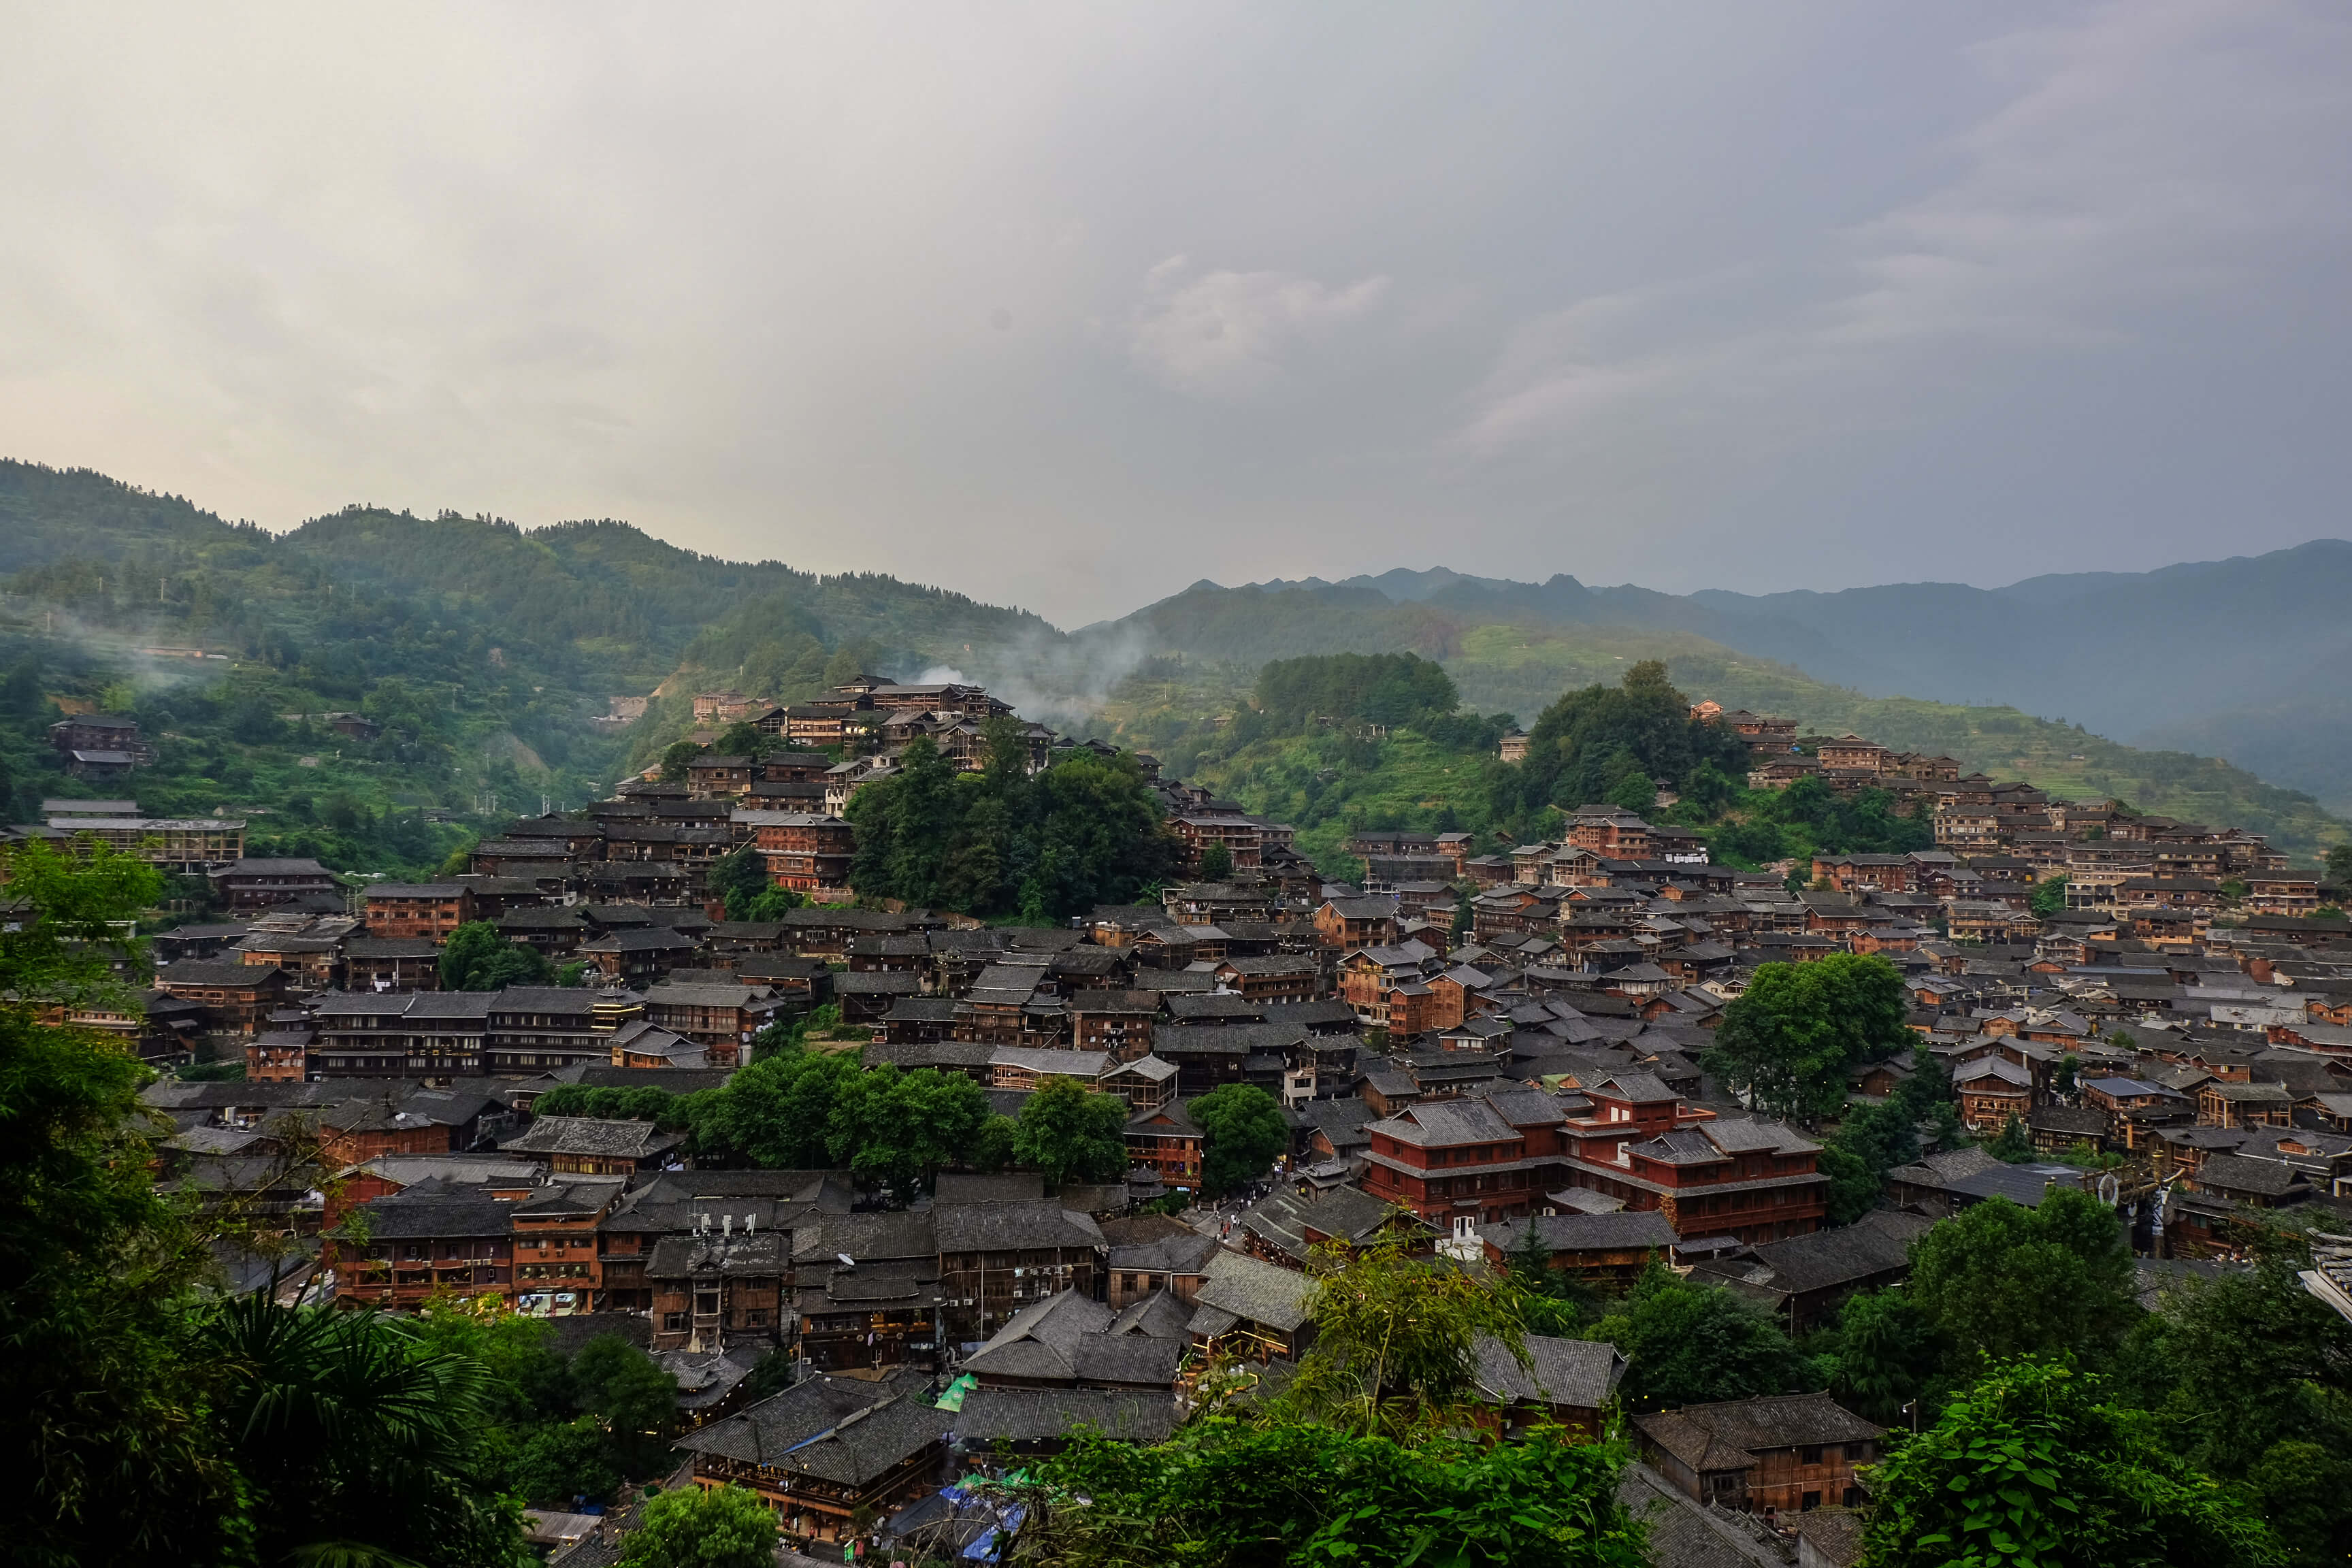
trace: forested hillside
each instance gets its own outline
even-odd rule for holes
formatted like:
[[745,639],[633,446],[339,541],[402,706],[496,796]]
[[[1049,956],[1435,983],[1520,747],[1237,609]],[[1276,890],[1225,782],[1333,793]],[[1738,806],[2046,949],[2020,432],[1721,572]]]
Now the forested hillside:
[[[58,787],[37,734],[55,697],[75,705],[126,700],[164,744],[137,789],[151,810],[282,810],[285,842],[321,841],[331,863],[360,869],[407,864],[445,835],[387,837],[402,811],[510,811],[599,794],[690,727],[693,691],[722,686],[785,701],[807,697],[856,668],[909,679],[939,668],[988,683],[1030,716],[1155,747],[1181,773],[1191,759],[1237,752],[1214,721],[1247,710],[1264,664],[1329,654],[1416,654],[1443,665],[1467,713],[1531,721],[1558,697],[1656,658],[1691,696],[1791,716],[1811,729],[1855,731],[2073,795],[2121,796],[2146,810],[2261,830],[2304,859],[2352,834],[2312,798],[2206,756],[2127,748],[2077,724],[2019,710],[1875,696],[1697,634],[1779,616],[1778,646],[1839,668],[1837,653],[1784,602],[1589,588],[1566,576],[1530,585],[1437,572],[1227,590],[1204,583],[1127,619],[1067,637],[1032,614],[879,575],[816,576],[772,561],[744,565],[684,551],[610,520],[527,530],[496,520],[350,508],[279,536],[95,474],[0,461],[0,656],[32,694],[0,731],[15,818]],[[2033,616],[2057,620],[2085,594],[2229,592],[2232,616],[2254,622],[2280,558],[2108,580],[2044,579],[2001,592]],[[1426,778],[1398,752],[1365,809],[1437,811],[1449,770],[1475,764],[1457,736]],[[2305,769],[2326,770],[2347,724],[2326,719],[2341,691],[2295,704],[2265,686]],[[359,710],[387,724],[382,740],[352,744],[282,715]],[[2284,635],[2310,637],[2315,670],[2335,631],[2303,596]],[[2336,551],[2319,544],[2294,553],[2323,598],[2335,592]],[[594,723],[614,695],[640,695],[664,691],[635,726]],[[2262,731],[2270,708],[2180,723]],[[2060,669],[2022,633],[2011,647],[2020,668]]]
[[[414,874],[432,868],[472,824],[604,795],[644,739],[668,740],[683,726],[678,710],[659,710],[634,729],[595,722],[615,695],[644,695],[667,678],[788,697],[814,691],[838,662],[911,678],[937,661],[1059,637],[1034,616],[880,576],[817,577],[772,562],[745,565],[679,550],[624,523],[593,521],[529,531],[496,520],[350,508],[279,536],[95,474],[0,461],[0,668],[11,672],[0,716],[0,799],[10,821],[31,820],[43,796],[94,793],[66,779],[42,731],[65,710],[96,708],[134,715],[159,753],[126,787],[151,814],[247,816],[252,853],[314,854],[338,868]],[[358,711],[384,728],[369,742],[337,736],[319,716]],[[455,814],[461,826],[428,826],[425,811]]]
[[1753,659],[1778,661],[1870,697],[1904,695],[1946,703],[2003,707],[2074,721],[2128,742],[2221,755],[2278,784],[2307,791],[2339,813],[2352,807],[2352,541],[2323,539],[2264,555],[2126,572],[2037,576],[1996,590],[1933,583],[1749,595],[1713,589],[1680,597],[1634,586],[1591,587],[1561,574],[1539,584],[1467,576],[1446,569],[1225,588],[1205,582],[1085,636],[1143,635],[1153,651],[1247,663],[1308,652],[1408,650],[1455,663],[1484,629],[1507,626],[1568,640],[1696,637]]

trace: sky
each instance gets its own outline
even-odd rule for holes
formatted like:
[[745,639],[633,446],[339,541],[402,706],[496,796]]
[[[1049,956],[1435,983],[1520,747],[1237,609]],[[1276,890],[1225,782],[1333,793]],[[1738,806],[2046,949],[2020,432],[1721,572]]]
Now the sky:
[[2143,569],[2344,535],[2352,333],[2352,8],[2252,0],[2139,0],[2119,5],[980,4],[121,7],[6,0],[0,71],[0,456],[89,468],[277,529],[352,502],[548,521],[623,517],[685,547],[825,571],[881,571],[1033,608],[1066,627],[1123,613],[1189,584],[1445,565],[1483,575],[1750,591],[1929,579],[1995,584],[2049,571]]

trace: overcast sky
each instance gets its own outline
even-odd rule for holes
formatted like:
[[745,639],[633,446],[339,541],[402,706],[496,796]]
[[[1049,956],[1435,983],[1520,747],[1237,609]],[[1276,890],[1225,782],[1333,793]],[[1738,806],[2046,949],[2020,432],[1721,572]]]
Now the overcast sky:
[[278,528],[353,500],[544,521],[614,515],[690,548],[937,582],[1078,626],[1211,577],[1226,583],[1443,563],[1484,574],[1759,590],[1924,578],[1996,584],[2049,570],[2142,568],[2346,534],[2352,7],[2222,0],[2114,5],[972,5],[111,7],[8,0],[0,64],[0,454],[105,471]]

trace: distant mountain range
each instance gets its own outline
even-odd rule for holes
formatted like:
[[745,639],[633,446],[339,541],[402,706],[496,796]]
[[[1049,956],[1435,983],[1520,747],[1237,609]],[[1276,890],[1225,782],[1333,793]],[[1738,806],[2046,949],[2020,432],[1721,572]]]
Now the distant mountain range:
[[2342,809],[2352,808],[2352,541],[2317,540],[2285,551],[2146,571],[2042,575],[1994,589],[1934,583],[1753,595],[1714,589],[1678,596],[1633,586],[1591,587],[1563,574],[1540,584],[1469,576],[1446,569],[1224,587],[1206,582],[1080,637],[1140,636],[1153,649],[1247,663],[1302,653],[1406,647],[1445,659],[1459,656],[1473,628],[1498,625],[1685,633],[1874,697],[1901,695],[1973,706],[2004,705],[2074,722],[2132,743],[2219,755]]
[[1936,584],[1762,595],[1589,586],[1565,574],[1537,584],[1433,571],[1224,587],[1205,581],[1124,618],[1066,634],[1027,612],[879,575],[816,576],[772,561],[749,565],[679,550],[622,521],[575,522],[527,531],[488,519],[346,509],[277,536],[95,473],[0,460],[0,637],[54,627],[108,645],[203,645],[278,672],[282,709],[358,707],[379,679],[495,686],[510,731],[545,758],[609,779],[611,732],[587,725],[608,694],[740,684],[765,694],[810,690],[836,658],[889,675],[985,680],[1030,715],[1066,726],[1107,723],[1121,681],[1156,654],[1226,666],[1210,688],[1178,682],[1189,707],[1226,711],[1258,664],[1297,654],[1408,649],[1444,661],[1471,707],[1530,719],[1567,688],[1613,679],[1633,659],[1665,658],[1687,691],[1952,755],[2067,791],[2126,793],[2149,808],[2264,827],[2303,849],[2338,840],[2346,830],[2282,784],[2352,816],[2352,543],[2327,540],[2259,557],[2129,573],[2042,576],[1993,591]]

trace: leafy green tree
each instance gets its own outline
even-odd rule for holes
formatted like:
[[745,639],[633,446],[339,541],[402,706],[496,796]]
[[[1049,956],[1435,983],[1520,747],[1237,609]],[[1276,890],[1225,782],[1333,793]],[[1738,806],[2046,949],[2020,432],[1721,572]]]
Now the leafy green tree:
[[708,1489],[684,1487],[660,1492],[645,1505],[639,1528],[627,1537],[619,1568],[771,1568],[780,1543],[775,1515],[755,1491],[732,1486]]
[[609,1434],[593,1415],[583,1415],[565,1420],[553,1420],[512,1433],[516,1451],[502,1463],[501,1483],[536,1508],[570,1509],[579,1501],[612,1499],[627,1481],[624,1468],[616,1460]]
[[1598,1312],[1601,1296],[1569,1270],[1553,1268],[1538,1226],[1531,1221],[1523,1221],[1506,1256],[1506,1280],[1515,1295],[1515,1310],[1528,1332],[1563,1338],[1578,1337],[1588,1321]]
[[1518,1442],[1494,1444],[1445,1435],[1408,1443],[1327,1425],[1284,1422],[1255,1426],[1213,1415],[1188,1422],[1167,1443],[1143,1447],[1084,1431],[1040,1469],[1025,1495],[1033,1509],[1022,1548],[1028,1559],[1067,1568],[1160,1568],[1163,1564],[1352,1564],[1436,1563],[1479,1568],[1641,1568],[1643,1534],[1616,1495],[1617,1481],[1631,1457],[1621,1444],[1572,1443],[1555,1428],[1540,1428]]
[[554,969],[544,954],[526,944],[509,942],[492,922],[477,921],[459,925],[445,943],[437,964],[442,989],[451,991],[494,991],[509,985],[547,985],[554,984]]
[[2352,844],[2338,844],[2327,849],[2324,863],[2326,878],[2331,884],[2340,888],[2352,888]]
[[740,917],[735,916],[732,904],[729,905],[730,917],[751,921],[771,922],[780,921],[786,910],[803,907],[807,900],[798,890],[771,884],[760,889],[745,905]]
[[1128,1165],[1124,1131],[1128,1115],[1126,1102],[1115,1096],[1091,1091],[1073,1078],[1053,1076],[1045,1079],[1022,1107],[1012,1147],[1014,1158],[1042,1173],[1050,1184],[1070,1182],[1108,1182],[1123,1178]]
[[316,1306],[288,1310],[258,1292],[223,1307],[201,1337],[202,1351],[224,1371],[215,1414],[247,1489],[255,1558],[262,1563],[353,1558],[361,1550],[423,1563],[475,1564],[512,1562],[519,1541],[519,1514],[482,1487],[476,1430],[485,1373],[479,1362],[425,1343],[412,1324],[380,1315]]
[[1525,1362],[1521,1321],[1509,1290],[1444,1261],[1412,1258],[1398,1236],[1388,1233],[1359,1247],[1330,1243],[1315,1250],[1309,1267],[1316,1279],[1307,1301],[1315,1338],[1276,1408],[1277,1416],[1397,1436],[1463,1424],[1466,1409],[1476,1402],[1479,1341],[1491,1337]]
[[572,1359],[571,1372],[581,1407],[598,1423],[618,1464],[628,1473],[642,1476],[653,1473],[668,1458],[667,1440],[677,1423],[677,1379],[618,1335],[606,1333],[591,1340]]
[[851,880],[861,893],[978,914],[1018,913],[1032,920],[1059,919],[1101,903],[1128,901],[1171,868],[1174,842],[1163,830],[1159,806],[1132,756],[1068,755],[1033,778],[1027,772],[1027,741],[1020,727],[1002,719],[990,725],[990,763],[980,773],[960,773],[926,737],[909,743],[894,773],[860,789],[847,810],[856,836]]
[[2133,1384],[2139,1403],[2152,1410],[2176,1448],[2200,1468],[2245,1489],[2271,1521],[2292,1562],[2341,1562],[2352,1549],[2352,1326],[2303,1289],[2297,1271],[2309,1264],[2302,1247],[2272,1247],[2252,1270],[2182,1279],[2166,1289],[2156,1310],[2137,1326],[2118,1363],[2118,1381]]
[[2021,1120],[2011,1114],[2005,1121],[2000,1132],[1985,1145],[1987,1152],[1998,1159],[2013,1163],[2022,1163],[2032,1158],[2034,1151],[2030,1136]]
[[1233,859],[1230,849],[1221,842],[1212,842],[1201,850],[1197,875],[1201,880],[1206,882],[1221,882],[1231,875],[1233,868]]
[[771,737],[749,721],[737,721],[727,727],[715,741],[712,749],[717,754],[740,756],[755,759],[761,755],[771,743]]
[[1727,1008],[1705,1060],[1708,1069],[1768,1115],[1803,1117],[1831,1115],[1846,1099],[1848,1068],[1916,1048],[1916,1036],[1906,1024],[1910,998],[1899,973],[1883,956],[1840,953],[1802,964],[1768,963],[1759,967],[1746,992]]
[[1203,1186],[1212,1194],[1221,1194],[1261,1178],[1289,1144],[1289,1132],[1275,1100],[1253,1085],[1226,1084],[1189,1102],[1186,1109],[1203,1135]]
[[1832,1390],[1855,1412],[1884,1425],[1895,1425],[1906,1405],[1926,1395],[1938,1373],[1939,1350],[1932,1327],[1914,1301],[1898,1290],[1864,1291],[1849,1299],[1842,1308],[1834,1335],[1837,1369]]
[[1654,1258],[1620,1303],[1589,1330],[1586,1337],[1613,1344],[1631,1362],[1621,1394],[1633,1407],[1645,1409],[1806,1391],[1818,1384],[1812,1368],[1793,1346],[1777,1321],[1752,1303],[1725,1289],[1691,1283]]
[[823,1169],[831,1166],[830,1142],[835,1111],[863,1071],[852,1055],[790,1049],[761,1055],[707,1097],[697,1097],[692,1112],[698,1154],[772,1169]]
[[1934,1426],[1902,1445],[1869,1475],[1872,1501],[1864,1543],[1866,1568],[2106,1568],[2118,1564],[2197,1564],[2221,1568],[2251,1568],[2277,1562],[2274,1545],[2259,1517],[2214,1481],[2195,1473],[2141,1421],[2105,1399],[2102,1383],[2069,1367],[2028,1360],[1994,1364],[1945,1410]]
[[1020,1124],[1013,1118],[996,1114],[991,1116],[977,1136],[969,1161],[974,1170],[985,1173],[1003,1172],[1013,1163]]
[[0,852],[15,911],[0,926],[0,1395],[13,1415],[0,1441],[0,1462],[22,1489],[11,1523],[10,1552],[46,1568],[82,1563],[192,1561],[221,1555],[234,1529],[241,1482],[214,1436],[206,1369],[187,1360],[184,1333],[188,1296],[208,1268],[204,1241],[153,1188],[154,1136],[137,1095],[149,1074],[112,1037],[40,1023],[37,1001],[102,998],[121,991],[110,961],[125,954],[118,933],[161,885],[152,867],[100,847],[83,863],[35,841]]
[[1625,784],[1635,770],[1647,779],[1675,784],[1691,776],[1701,763],[1713,763],[1718,775],[1744,775],[1748,765],[1746,742],[1726,725],[1706,723],[1691,716],[1687,699],[1673,686],[1663,662],[1646,659],[1631,667],[1617,688],[1598,685],[1568,693],[1544,710],[1530,731],[1528,758],[1521,764],[1496,767],[1489,776],[1490,805],[1498,820],[1526,825],[1547,805],[1573,806],[1606,799],[1612,785]]
[[2036,884],[2030,896],[2029,904],[2032,913],[2043,919],[2063,912],[2066,907],[2067,877],[2061,875],[2047,879]]
[[826,1146],[831,1156],[862,1177],[905,1192],[940,1169],[965,1158],[992,1113],[984,1089],[963,1074],[926,1068],[909,1072],[888,1065],[845,1077],[829,1121]]
[[1276,660],[1261,667],[1254,692],[1255,706],[1274,731],[1294,731],[1318,719],[1390,725],[1418,725],[1452,713],[1459,701],[1454,683],[1440,665],[1410,653],[1361,654],[1343,653]]
[[704,749],[694,742],[682,740],[672,743],[664,749],[659,758],[661,776],[665,781],[674,782],[683,780],[690,764],[702,754]]
[[1947,1346],[1948,1360],[1956,1372],[1973,1365],[1978,1355],[2071,1354],[2104,1361],[2136,1315],[2134,1270],[2126,1236],[2114,1213],[2093,1195],[2071,1187],[2053,1187],[2032,1210],[1997,1197],[1979,1203],[1937,1224],[1914,1241],[1908,1291]]
[[753,845],[745,844],[712,863],[706,876],[709,891],[719,898],[730,920],[743,921],[756,918],[750,912],[754,902],[771,885],[764,859]]

